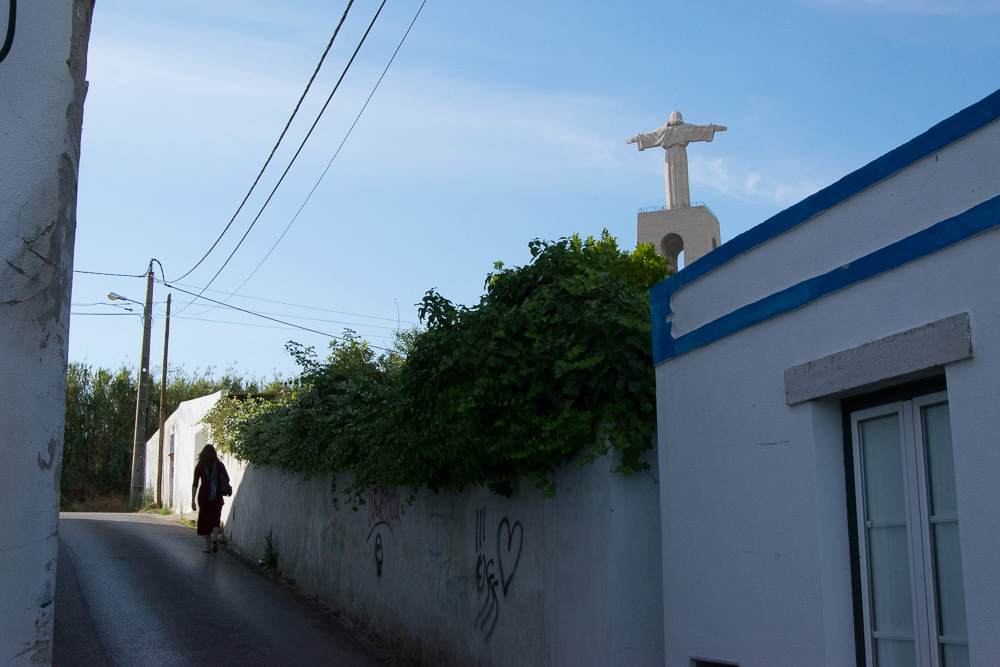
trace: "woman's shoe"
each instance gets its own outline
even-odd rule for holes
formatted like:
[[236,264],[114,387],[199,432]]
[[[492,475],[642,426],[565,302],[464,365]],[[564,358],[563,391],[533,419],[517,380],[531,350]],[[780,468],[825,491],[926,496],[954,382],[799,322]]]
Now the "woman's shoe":
[[217,553],[219,550],[217,541],[213,541],[212,548],[212,553]]

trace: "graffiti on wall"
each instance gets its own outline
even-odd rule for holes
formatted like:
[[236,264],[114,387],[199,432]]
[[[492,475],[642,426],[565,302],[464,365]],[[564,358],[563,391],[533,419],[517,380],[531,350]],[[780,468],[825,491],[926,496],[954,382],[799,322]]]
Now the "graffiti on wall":
[[377,488],[369,489],[365,495],[366,517],[368,530],[379,523],[388,524],[391,520],[399,521],[401,505],[400,497],[395,487],[391,489]]
[[488,530],[488,526],[485,506],[477,510],[475,534],[476,558],[476,587],[482,601],[482,605],[475,619],[475,629],[489,639],[497,623],[502,599],[506,597],[519,564],[523,542],[523,527],[520,521],[511,522],[507,517],[503,517],[497,525],[495,551],[490,548],[494,545],[490,539],[493,532]]
[[451,517],[442,513],[432,513],[431,517],[432,525],[432,540],[427,552],[437,566],[436,599],[440,608],[456,617],[463,613],[471,586],[470,577],[462,572],[467,572],[464,563],[458,564],[453,556],[455,552],[453,536],[451,530]]
[[383,570],[384,556],[383,533],[392,535],[391,521],[399,521],[401,504],[399,495],[396,489],[372,488],[366,493],[365,502],[366,507],[365,518],[367,534],[366,543],[373,546],[377,577],[381,578]]

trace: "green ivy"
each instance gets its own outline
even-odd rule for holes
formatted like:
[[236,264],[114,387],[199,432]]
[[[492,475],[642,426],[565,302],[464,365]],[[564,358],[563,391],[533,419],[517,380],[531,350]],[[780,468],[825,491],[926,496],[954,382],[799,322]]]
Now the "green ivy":
[[356,502],[372,484],[459,491],[471,484],[485,484],[494,492],[510,495],[515,478],[528,477],[547,495],[555,493],[551,473],[583,447],[588,463],[614,449],[621,453],[617,470],[626,473],[649,469],[642,454],[651,447],[656,416],[648,289],[669,274],[667,262],[647,243],[632,252],[622,251],[606,230],[600,239],[572,237],[552,242],[536,240],[528,244],[533,260],[526,266],[509,269],[498,263],[486,279],[485,293],[475,307],[458,306],[431,289],[418,305],[424,331],[403,332],[393,352],[379,356],[352,333],[332,344],[329,357],[321,363],[313,350],[291,343],[289,349],[303,370],[294,395],[277,403],[229,400],[220,402],[207,419],[219,446],[244,461],[307,475],[351,471],[354,480],[346,491]]

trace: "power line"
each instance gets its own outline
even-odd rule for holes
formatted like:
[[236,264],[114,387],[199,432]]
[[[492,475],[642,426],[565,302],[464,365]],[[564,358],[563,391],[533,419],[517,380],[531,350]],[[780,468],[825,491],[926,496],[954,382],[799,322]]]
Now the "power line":
[[102,272],[88,271],[74,269],[73,273],[118,277],[135,278],[144,278],[148,275],[146,273],[134,275],[132,274],[126,274]]
[[300,107],[328,54],[346,18],[354,0],[349,0],[341,18],[310,78],[292,113],[268,157],[247,193],[234,214],[221,233],[205,254],[191,269],[175,280],[181,280],[191,274],[212,252],[231,226],[254,190],[287,132]]
[[259,328],[282,329],[288,329],[289,327],[285,326],[262,324],[257,324],[220,320],[187,316],[172,316],[172,318],[184,320],[233,325]]
[[[417,322],[388,317],[376,316],[320,307],[240,294],[220,290],[206,289],[206,291],[247,299],[304,309],[375,320],[393,322],[402,324],[417,325]],[[74,270],[74,273],[105,276],[132,278],[145,278],[147,274],[126,274],[78,270]],[[72,303],[72,307],[111,306],[116,305],[109,302],[94,302],[92,303]],[[159,278],[158,283],[168,287],[175,287],[180,285],[200,289],[196,286],[176,283],[169,284]],[[360,326],[376,326],[359,323],[347,323],[330,320],[315,319],[316,321],[345,324],[356,324]],[[165,300],[152,302],[154,306],[165,304]],[[313,319],[300,316],[291,315],[287,316],[299,319]],[[195,300],[186,303],[191,305]],[[219,306],[212,306],[213,309]]]
[[211,285],[233,257],[257,222],[306,144],[344,78],[373,27],[387,0],[382,0],[380,6],[357,46],[334,87],[309,130],[276,184],[239,242],[213,277],[206,285],[204,289]]
[[[288,306],[290,307],[331,313],[356,317],[415,325],[419,324],[418,322],[402,320],[397,317],[395,318],[375,316],[344,311],[302,304],[297,304],[289,302],[259,297],[250,296],[221,290],[208,289],[204,291],[212,292],[229,296],[236,296],[240,298]],[[196,289],[200,288],[194,285],[179,283],[172,283],[172,285],[179,285]],[[169,286],[165,283],[160,283],[166,286]]]
[[[190,316],[177,316],[171,315],[172,319],[179,319],[193,321],[213,323],[260,328],[281,329],[285,329],[290,328],[287,326],[283,326],[263,324],[256,324],[244,322],[239,322],[213,319]],[[298,328],[293,325],[292,328]]]
[[[397,331],[398,327],[347,321],[335,320],[320,318],[269,312],[261,312],[253,311],[259,315],[264,315],[279,316],[289,319],[297,319],[307,321],[329,324],[337,324],[352,327],[360,327],[368,329],[379,329],[391,331]],[[183,316],[173,315],[174,318],[191,319],[200,319],[193,316],[181,317]],[[103,305],[105,304],[72,304],[76,306]],[[166,312],[161,306],[155,309],[160,312]],[[214,321],[206,319],[202,321]],[[212,306],[213,309],[218,306]]]
[[345,144],[383,79],[424,7],[427,0],[423,0],[414,17],[361,109],[332,157],[301,205],[284,230],[264,257],[242,283],[234,291],[235,295],[253,276],[270,256],[305,207],[324,178]]
[[133,317],[137,317],[141,318],[143,316],[139,313],[100,313],[78,312],[71,311],[71,316],[116,316]]
[[[268,320],[290,327],[329,337],[335,340],[342,340],[342,338],[330,333],[317,330],[290,323],[282,320],[228,304],[182,289],[174,284],[164,283],[164,285],[170,288],[195,297],[197,299],[199,298],[224,307]],[[389,349],[373,345],[369,346],[390,353]]]

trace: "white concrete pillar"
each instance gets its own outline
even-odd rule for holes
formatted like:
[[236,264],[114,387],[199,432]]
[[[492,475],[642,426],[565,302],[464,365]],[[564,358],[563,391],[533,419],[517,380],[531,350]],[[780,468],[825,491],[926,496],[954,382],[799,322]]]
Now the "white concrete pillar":
[[86,54],[93,0],[17,1],[12,42],[8,17],[9,0],[0,0],[0,47],[8,40],[11,47],[0,63],[0,329],[0,611],[0,665],[49,665],[51,658],[59,499],[73,250],[75,233],[76,194],[85,83]]

